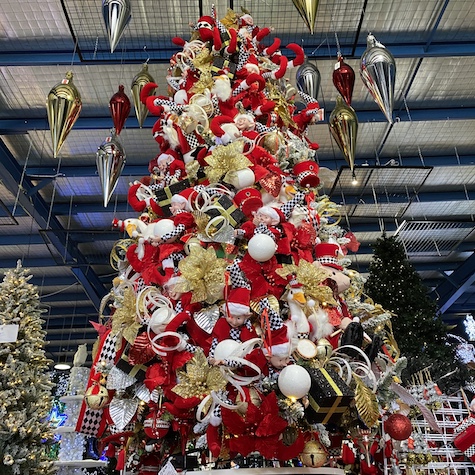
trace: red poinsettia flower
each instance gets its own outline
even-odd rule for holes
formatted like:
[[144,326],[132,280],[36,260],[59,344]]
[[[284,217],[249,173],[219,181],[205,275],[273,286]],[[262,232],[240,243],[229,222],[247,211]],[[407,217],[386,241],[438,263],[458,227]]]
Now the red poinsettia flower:
[[277,458],[282,460],[292,458],[295,451],[297,456],[302,450],[304,444],[303,437],[298,437],[295,443],[290,446],[286,446],[280,438],[284,430],[288,425],[287,421],[280,417],[276,394],[272,392],[268,396],[262,397],[262,402],[259,407],[249,401],[246,413],[243,417],[235,411],[224,408],[222,410],[222,416],[223,424],[227,430],[233,437],[227,440],[229,450],[245,456],[254,451],[258,451],[263,456],[269,459],[273,459]]
[[171,351],[173,352],[167,352],[166,356],[162,356],[160,361],[151,365],[147,369],[144,383],[149,390],[153,391],[156,387],[160,386],[165,389],[172,387],[176,384],[176,371],[187,363],[193,356],[191,353],[185,351],[183,352]]

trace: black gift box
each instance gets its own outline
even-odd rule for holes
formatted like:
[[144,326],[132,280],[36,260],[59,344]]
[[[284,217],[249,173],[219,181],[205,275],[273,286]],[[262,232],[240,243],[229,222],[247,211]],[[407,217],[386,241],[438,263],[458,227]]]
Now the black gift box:
[[240,209],[227,195],[223,195],[213,203],[213,207],[207,210],[206,209],[206,213],[211,219],[217,217],[222,216],[228,220],[230,225],[236,228],[240,223],[244,221],[245,217],[244,213]]
[[138,382],[143,382],[145,379],[147,368],[147,366],[143,365],[133,365],[129,363],[128,356],[124,353],[120,359],[116,362],[116,367],[130,376],[136,378]]
[[231,80],[234,78],[237,68],[237,63],[235,62],[233,56],[227,59],[222,56],[216,56],[213,61],[211,68],[211,72],[213,76],[220,74],[224,70],[226,74]]
[[354,398],[354,393],[336,372],[332,369],[316,368],[309,368],[308,371],[311,377],[311,386],[308,397],[309,399],[309,404],[305,411],[307,421],[311,423],[321,423],[325,424],[330,423],[337,424],[340,418]]
[[186,179],[178,182],[162,189],[156,191],[156,201],[158,205],[163,209],[164,215],[168,217],[171,216],[170,208],[172,196],[178,194],[183,191],[190,187],[190,183],[188,179]]

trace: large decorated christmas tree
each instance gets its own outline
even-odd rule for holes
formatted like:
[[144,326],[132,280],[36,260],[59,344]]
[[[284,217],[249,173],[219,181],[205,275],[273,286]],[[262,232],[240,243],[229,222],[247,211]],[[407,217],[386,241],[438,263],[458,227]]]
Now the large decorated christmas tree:
[[[220,21],[214,12],[197,20],[190,39],[173,38],[180,51],[171,58],[168,78],[169,96],[157,96],[149,74],[143,69],[140,99],[148,112],[158,117],[152,132],[160,150],[143,178],[130,186],[128,200],[136,215],[115,220],[114,225],[126,234],[113,248],[111,258],[118,272],[111,292],[103,303],[98,343],[77,430],[99,440],[107,455],[116,459],[116,470],[129,469],[142,474],[156,473],[173,454],[175,462],[189,452],[200,454],[195,464],[203,466],[213,461],[238,461],[241,466],[263,466],[272,461],[314,467],[326,464],[330,448],[337,462],[359,465],[364,472],[374,473],[383,419],[388,419],[385,431],[398,440],[409,436],[412,426],[397,398],[414,401],[397,378],[407,361],[400,354],[391,327],[391,314],[380,305],[363,300],[363,277],[350,269],[349,253],[359,248],[354,236],[339,226],[339,206],[322,194],[316,152],[319,145],[308,137],[309,127],[324,116],[312,90],[311,69],[299,44],[286,45],[292,57],[283,55],[278,37],[264,45],[271,29],[256,26],[251,16],[230,11]],[[339,100],[331,119],[332,133],[344,153],[352,154],[356,116],[351,106],[350,68],[339,58],[339,83],[348,94]],[[285,78],[291,68],[302,67],[298,92]],[[390,444],[386,439],[385,457],[396,460]]]
[[51,361],[46,358],[44,348],[46,332],[42,328],[43,320],[37,288],[28,282],[32,278],[19,262],[16,268],[7,272],[0,286],[0,472],[5,475],[28,475],[51,474],[55,472],[52,461],[47,459],[45,444],[48,440],[53,441],[49,427],[48,415],[51,407],[51,390],[53,386],[50,380],[48,372]]
[[393,313],[392,323],[394,332],[397,336],[400,350],[408,360],[408,366],[403,375],[410,379],[413,374],[426,368],[430,368],[431,375],[448,394],[458,391],[469,377],[467,366],[456,357],[455,342],[447,338],[447,328],[438,312],[437,303],[429,297],[428,290],[424,285],[420,276],[407,258],[403,244],[397,237],[382,236],[374,245],[374,255],[369,268],[370,273],[365,286],[366,293],[374,300]]

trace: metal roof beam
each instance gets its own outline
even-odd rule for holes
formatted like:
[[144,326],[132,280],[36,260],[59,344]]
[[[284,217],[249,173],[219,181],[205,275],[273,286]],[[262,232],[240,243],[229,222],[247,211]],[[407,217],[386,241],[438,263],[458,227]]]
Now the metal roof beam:
[[[83,255],[78,251],[72,256],[70,252],[71,247],[66,242],[63,235],[54,233],[55,230],[61,231],[62,227],[56,217],[50,215],[48,206],[38,194],[29,197],[28,192],[34,187],[30,180],[22,175],[22,171],[19,165],[6,146],[3,141],[0,141],[0,176],[4,185],[14,196],[18,196],[19,205],[36,221],[40,228],[50,229],[54,232],[48,234],[51,244],[56,248],[60,255],[65,256],[78,264],[79,266],[87,264]],[[78,280],[84,287],[88,289],[90,299],[98,309],[100,305],[100,301],[106,290],[101,282],[93,271],[88,272],[88,276],[81,267],[76,267],[75,273]],[[20,182],[22,187],[20,194],[18,191]]]
[[[118,213],[127,212],[131,215],[135,213],[130,206],[125,200],[111,203],[109,208],[104,208],[103,203],[99,197],[97,203],[76,203],[71,207],[69,203],[58,203],[53,205],[53,211],[56,216],[67,216],[80,214],[114,212],[115,216]],[[414,200],[422,202],[458,201],[475,200],[475,190],[466,192],[460,191],[448,192],[426,191],[418,193]],[[107,231],[94,234],[92,230],[90,236],[78,230],[68,230],[68,236],[73,238],[75,242],[91,242],[98,239],[103,240],[115,240],[120,238],[120,232]],[[343,190],[344,196],[344,205],[357,205],[374,204],[374,196],[371,194],[351,195],[351,188]],[[384,194],[384,200],[380,200],[377,204],[396,203],[408,203],[407,195],[403,191],[399,193],[392,193]],[[331,195],[332,200],[340,204],[343,204],[340,200],[341,192]],[[112,224],[108,229],[112,230]],[[379,197],[383,193],[378,193]],[[2,239],[0,235],[0,244]]]
[[[110,53],[110,51],[96,51],[81,49],[82,62],[78,54],[73,54],[69,51],[53,50],[48,47],[40,48],[36,51],[29,50],[3,51],[0,55],[0,66],[15,66],[66,65],[71,67],[78,64],[89,65],[122,64],[126,62],[130,64],[142,64],[144,59],[136,59],[143,56],[143,49],[128,49],[119,57]],[[433,42],[429,45],[425,42],[406,44],[384,43],[391,52],[395,58],[445,57],[452,56],[475,56],[475,42],[471,41],[464,42],[447,42],[441,43]],[[147,48],[147,54],[150,60],[157,63],[169,63],[170,57],[179,50],[170,43],[170,47],[162,47],[158,49]],[[303,39],[305,47],[305,53],[310,58],[328,59],[328,53],[324,48],[320,48],[321,44],[315,44],[312,36],[306,34]],[[353,45],[341,43],[340,48],[343,55],[347,58],[360,58],[366,49],[366,44],[362,43],[355,48],[352,57]],[[279,37],[283,44],[296,39],[281,33]],[[283,54],[292,54],[286,48],[282,48]]]
[[[340,200],[340,204],[365,206],[366,205],[400,203],[435,202],[443,202],[475,200],[475,190],[469,191],[449,191],[445,192],[435,191],[430,191],[416,192],[409,190],[413,198],[409,201],[406,193],[403,189],[399,192],[376,192],[377,198],[384,196],[384,199],[375,202],[373,193],[367,193],[355,195],[351,193],[352,189],[348,187],[342,190],[344,195],[344,202]],[[340,193],[334,193],[331,197],[332,200],[338,203]]]
[[54,320],[57,318],[62,318],[66,316],[68,317],[69,322],[71,322],[71,317],[86,318],[91,319],[95,321],[98,317],[98,311],[91,305],[84,305],[86,306],[68,307],[51,307],[45,317],[49,320]]
[[[412,265],[417,272],[430,271],[436,271],[442,274],[447,271],[451,272],[460,266],[461,262],[459,261],[444,261],[418,262],[410,261]],[[369,272],[369,262],[365,262],[363,265],[356,260],[354,260],[351,268],[362,274],[365,274]]]
[[[454,166],[475,165],[475,155],[464,155],[458,156],[455,155],[423,156],[424,164],[421,164],[421,156],[398,157],[397,162],[402,166],[430,166],[435,167]],[[98,177],[97,166],[68,166],[63,164],[61,167],[61,173],[66,177],[71,178]],[[28,167],[26,171],[27,176],[32,180],[43,175],[55,174],[58,169],[48,166],[41,167]],[[122,176],[142,176],[148,173],[148,162],[141,165],[125,165]],[[326,166],[330,163],[330,168],[338,169],[342,166],[347,166],[347,162],[343,159],[327,158],[318,157],[321,166]],[[366,159],[363,157],[357,157],[357,161],[361,163],[367,159],[369,165],[376,166],[374,157]],[[389,159],[389,157],[379,157],[382,162]]]
[[445,313],[457,300],[475,281],[475,253],[467,259],[436,288],[430,295],[437,301],[441,314]]
[[[475,119],[475,107],[463,107],[459,108],[412,108],[410,112],[410,119],[404,109],[399,112],[399,120],[403,122],[462,120],[471,120]],[[48,122],[43,118],[25,117],[18,119],[0,119],[0,134],[2,135],[26,133],[31,130],[49,130]],[[110,116],[87,117],[81,116],[77,120],[74,126],[74,130],[110,130],[111,120]],[[357,111],[358,120],[360,124],[367,122],[387,122],[387,120],[380,110],[373,109],[366,111]],[[133,116],[129,116],[127,123],[127,128],[131,129],[135,129],[139,128],[138,120]],[[152,128],[158,117],[147,117],[144,122],[143,128]],[[318,123],[315,127],[320,127],[327,123],[330,112],[327,112],[324,121]]]

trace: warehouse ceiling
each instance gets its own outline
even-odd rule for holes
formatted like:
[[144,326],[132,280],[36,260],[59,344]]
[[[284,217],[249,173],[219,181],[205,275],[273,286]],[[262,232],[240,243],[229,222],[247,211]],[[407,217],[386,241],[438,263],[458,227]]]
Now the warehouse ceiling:
[[[218,17],[224,16],[228,8],[249,10],[257,26],[274,28],[269,43],[277,35],[284,46],[293,41],[303,46],[309,60],[317,66],[322,76],[318,99],[325,112],[325,120],[312,127],[311,137],[321,145],[317,153],[325,193],[341,206],[342,225],[352,231],[362,244],[358,253],[351,256],[354,269],[366,274],[372,253],[371,245],[384,233],[400,235],[410,259],[437,300],[446,322],[457,323],[475,308],[474,204],[475,184],[475,3],[470,0],[348,0],[319,2],[314,35],[310,34],[291,0],[215,1]],[[190,23],[211,12],[211,3],[204,0],[131,0],[132,18],[114,53],[110,53],[100,0],[32,0],[27,2],[0,0],[0,267],[3,272],[15,266],[19,258],[30,271],[44,303],[50,355],[53,359],[70,358],[80,343],[92,343],[96,335],[89,321],[97,321],[103,297],[109,292],[115,273],[108,260],[114,243],[124,236],[111,228],[111,220],[137,216],[126,202],[129,183],[148,174],[148,162],[159,152],[151,130],[156,118],[148,117],[141,129],[132,110],[120,137],[128,158],[116,190],[107,207],[103,205],[102,191],[95,162],[97,149],[109,134],[112,124],[108,102],[121,83],[131,99],[130,85],[144,62],[159,86],[158,94],[167,94],[166,77],[169,57],[178,50],[170,41],[175,35],[190,39]],[[328,118],[338,94],[331,80],[338,50],[357,73],[352,105],[357,113],[359,124],[356,157],[357,186],[328,130]],[[369,31],[391,51],[396,61],[394,124],[389,124],[357,74]],[[58,157],[54,159],[45,104],[47,94],[71,70],[74,74],[74,82],[82,97],[83,109]],[[282,52],[291,58],[293,53],[282,46]],[[288,79],[295,84],[295,72]]]

